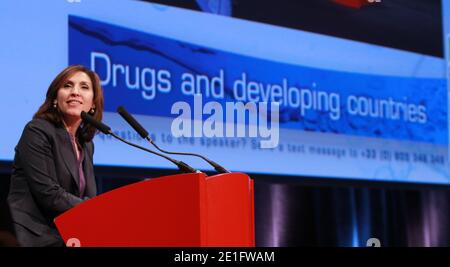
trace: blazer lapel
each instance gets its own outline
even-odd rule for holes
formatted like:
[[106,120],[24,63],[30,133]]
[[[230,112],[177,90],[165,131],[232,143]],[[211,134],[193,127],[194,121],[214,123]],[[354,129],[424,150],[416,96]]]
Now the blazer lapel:
[[92,156],[92,145],[87,145],[87,143],[83,144],[83,151],[84,155],[83,168],[86,180],[86,186],[85,195],[88,197],[95,197],[97,194],[97,186],[95,182],[94,168]]
[[85,176],[86,181],[85,196],[90,197],[90,198],[96,196],[97,193],[95,179],[94,171],[92,161],[93,163],[92,154],[92,147],[84,143],[83,146],[84,159],[83,162],[83,168]]
[[70,139],[69,135],[65,129],[59,128],[57,129],[57,133],[59,140],[59,148],[64,161],[66,166],[75,182],[77,186],[77,192],[79,192],[79,179],[78,170],[74,153],[72,143]]

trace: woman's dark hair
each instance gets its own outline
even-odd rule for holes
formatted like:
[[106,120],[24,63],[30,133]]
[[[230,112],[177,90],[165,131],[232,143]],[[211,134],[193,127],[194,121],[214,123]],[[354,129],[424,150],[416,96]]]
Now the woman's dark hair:
[[[63,115],[58,107],[54,108],[53,103],[57,97],[58,90],[66,83],[69,78],[77,72],[83,72],[87,74],[91,80],[94,94],[93,103],[95,107],[94,112],[90,114],[97,120],[102,121],[104,102],[103,93],[98,75],[94,72],[82,65],[71,65],[60,72],[52,82],[47,91],[45,100],[33,117],[34,118],[41,118],[51,122],[58,126],[63,126]],[[91,125],[84,125],[83,122],[77,132],[77,136],[84,142],[88,142],[92,140],[97,130]]]

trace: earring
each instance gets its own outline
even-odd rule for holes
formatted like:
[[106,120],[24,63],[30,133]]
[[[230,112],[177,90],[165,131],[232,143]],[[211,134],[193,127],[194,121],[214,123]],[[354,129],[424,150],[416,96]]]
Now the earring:
[[95,112],[95,107],[92,107],[89,111],[90,114],[94,114]]
[[57,100],[54,100],[53,103],[53,108],[55,108],[56,110],[57,104]]

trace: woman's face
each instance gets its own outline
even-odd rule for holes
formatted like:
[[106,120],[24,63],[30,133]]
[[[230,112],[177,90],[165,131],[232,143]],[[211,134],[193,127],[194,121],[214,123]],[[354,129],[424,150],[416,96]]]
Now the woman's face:
[[93,106],[93,102],[94,94],[92,82],[89,76],[85,73],[81,71],[78,71],[68,78],[59,89],[57,93],[57,104],[64,117],[65,122],[68,123],[80,120],[80,115],[82,111],[88,112]]

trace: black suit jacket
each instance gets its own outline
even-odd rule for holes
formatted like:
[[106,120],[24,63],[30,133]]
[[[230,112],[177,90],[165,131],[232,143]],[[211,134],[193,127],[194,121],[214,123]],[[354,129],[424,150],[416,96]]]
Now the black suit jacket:
[[79,178],[76,160],[69,134],[64,127],[57,127],[52,123],[43,119],[34,119],[25,126],[19,142],[15,149],[15,155],[8,199],[17,239],[22,246],[55,246],[64,245],[53,222],[55,217],[85,200],[96,195],[96,186],[93,165],[93,156],[94,148],[92,142],[87,142],[82,144],[84,156],[83,166],[86,182],[85,199],[79,198]]

